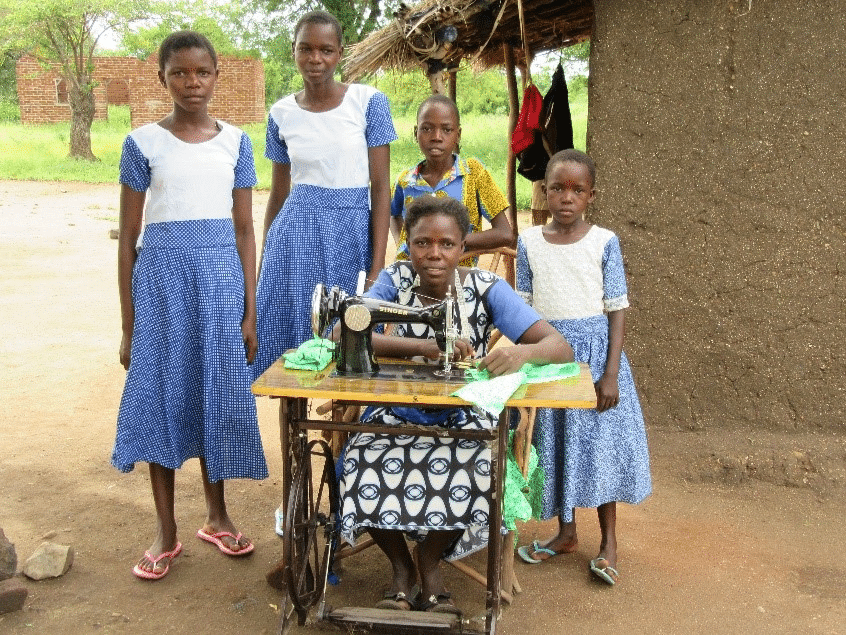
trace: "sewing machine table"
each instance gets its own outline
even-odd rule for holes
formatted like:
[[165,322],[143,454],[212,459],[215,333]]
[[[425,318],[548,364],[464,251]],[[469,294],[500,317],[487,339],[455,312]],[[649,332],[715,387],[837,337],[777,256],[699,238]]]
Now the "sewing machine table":
[[[308,441],[307,430],[319,430],[484,439],[497,442],[491,444],[492,474],[490,527],[502,526],[502,487],[508,433],[506,409],[500,417],[498,427],[492,430],[450,430],[438,427],[368,425],[308,419],[306,399],[334,400],[347,404],[389,404],[425,407],[468,405],[465,401],[449,395],[466,382],[457,379],[407,380],[333,375],[333,364],[321,371],[297,371],[284,369],[284,359],[279,359],[252,386],[253,393],[280,399],[280,437],[283,460],[283,500],[286,512],[286,527],[293,528],[284,535],[285,575],[288,585],[279,632],[286,631],[295,610],[302,625],[311,607],[320,602],[316,617],[343,627],[365,627],[374,632],[407,633],[480,633],[466,622],[452,615],[358,608],[329,609],[325,603],[325,580],[337,532],[334,515],[338,505],[333,501],[329,515],[319,509],[323,495],[330,502],[337,496],[334,481],[334,458],[328,444],[321,440]],[[596,399],[589,368],[582,363],[580,376],[556,381],[521,386],[507,402],[508,407],[594,408]],[[500,607],[501,533],[492,529],[489,533],[485,634],[494,634]],[[312,460],[323,461],[322,476],[315,490],[312,477]],[[326,538],[321,557],[316,529],[322,525]],[[386,360],[395,364],[410,365],[398,360]]]

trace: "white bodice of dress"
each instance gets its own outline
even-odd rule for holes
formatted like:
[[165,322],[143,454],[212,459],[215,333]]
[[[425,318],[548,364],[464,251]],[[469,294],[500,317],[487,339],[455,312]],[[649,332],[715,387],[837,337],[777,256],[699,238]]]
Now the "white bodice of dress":
[[200,143],[186,143],[158,124],[150,124],[132,131],[131,136],[150,165],[149,195],[145,211],[145,224],[162,222],[220,218],[231,218],[233,203],[233,188],[235,177],[235,167],[238,162],[242,134],[241,130],[219,121],[220,131],[213,139]]
[[[606,245],[615,235],[612,231],[593,225],[584,237],[575,243],[562,245],[549,243],[543,236],[541,225],[525,229],[521,234],[525,245],[532,274],[532,291],[531,304],[545,320],[577,319],[600,315],[610,308],[604,297],[604,281],[603,258]],[[626,297],[612,298],[614,308],[621,309],[629,306]]]
[[280,137],[285,142],[291,166],[291,183],[332,188],[354,188],[367,187],[370,183],[368,146],[365,134],[367,124],[366,117],[369,100],[377,90],[365,85],[350,84],[340,105],[330,111],[314,113],[303,109],[296,103],[294,95],[287,96],[271,107],[270,114],[278,127]]

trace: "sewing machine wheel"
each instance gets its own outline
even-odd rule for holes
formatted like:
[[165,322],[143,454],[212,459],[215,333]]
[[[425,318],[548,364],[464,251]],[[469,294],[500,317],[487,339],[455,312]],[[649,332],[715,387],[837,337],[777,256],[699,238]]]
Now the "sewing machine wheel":
[[309,610],[323,595],[337,529],[339,497],[332,452],[327,443],[320,438],[306,444],[303,453],[299,458],[291,487],[284,528],[284,554],[287,594],[297,614],[299,626],[304,624]]

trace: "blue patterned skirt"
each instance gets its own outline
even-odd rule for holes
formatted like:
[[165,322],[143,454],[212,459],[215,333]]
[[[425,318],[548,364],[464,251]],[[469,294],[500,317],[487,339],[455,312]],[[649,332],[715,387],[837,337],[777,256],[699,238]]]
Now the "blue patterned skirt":
[[[558,516],[565,522],[572,522],[572,507],[593,508],[608,502],[639,503],[651,493],[652,488],[645,426],[629,362],[623,352],[618,379],[620,398],[616,407],[599,414],[595,409],[538,409],[533,438],[545,475],[542,518]],[[603,315],[582,319],[549,321],[572,345],[576,361],[588,363],[595,383],[604,373],[608,348],[608,319]]]
[[138,460],[178,469],[187,458],[204,457],[211,482],[234,478],[266,478],[268,474],[257,422],[255,399],[250,390],[252,374],[246,362],[241,330],[244,307],[244,280],[231,218],[153,223],[145,228],[142,246],[133,270],[132,287],[135,316],[130,365],[120,406],[112,464],[123,472],[131,471]]
[[327,289],[337,285],[349,293],[354,293],[359,270],[368,271],[372,263],[370,231],[370,198],[368,188],[331,189],[308,185],[296,185],[267,232],[257,294],[259,352],[253,367],[254,376],[258,377],[287,349],[294,348],[311,337],[311,299],[316,283],[323,283]]
[[[369,527],[409,532],[412,538],[421,539],[428,530],[464,530],[456,543],[447,549],[446,559],[458,559],[486,546],[488,540],[489,506],[488,498],[491,486],[491,451],[487,441],[406,435],[399,436],[359,433],[351,436],[344,453],[340,483],[342,536],[351,543]],[[378,406],[369,408],[362,414],[362,422],[395,425],[409,422],[470,430],[489,429],[496,423],[489,415],[475,409],[462,407],[435,411],[425,423],[426,414],[411,408]]]

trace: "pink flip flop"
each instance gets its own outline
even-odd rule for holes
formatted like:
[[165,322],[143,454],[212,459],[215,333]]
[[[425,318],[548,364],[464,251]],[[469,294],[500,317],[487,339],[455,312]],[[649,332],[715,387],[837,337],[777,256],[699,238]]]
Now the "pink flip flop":
[[208,533],[201,528],[196,534],[198,538],[217,546],[220,551],[227,555],[236,557],[246,555],[252,552],[255,544],[251,543],[245,547],[237,551],[233,550],[224,543],[222,538],[228,537],[233,539],[238,543],[243,536],[240,532],[236,535],[229,532],[219,532],[212,534]]
[[170,564],[182,551],[182,544],[178,541],[176,547],[171,551],[164,552],[157,557],[154,558],[149,551],[145,551],[144,557],[151,562],[154,566],[160,561],[165,558],[169,558],[169,561],[163,570],[157,573],[154,571],[148,571],[142,568],[137,563],[133,569],[134,575],[141,579],[150,580],[159,580],[166,576],[169,572]]

